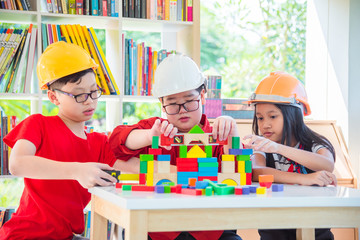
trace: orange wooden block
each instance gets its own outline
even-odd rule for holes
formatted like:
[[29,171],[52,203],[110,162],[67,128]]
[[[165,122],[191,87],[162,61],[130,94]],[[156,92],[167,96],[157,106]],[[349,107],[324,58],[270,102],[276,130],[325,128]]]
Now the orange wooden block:
[[274,176],[272,175],[260,175],[258,176],[259,182],[274,182]]
[[198,178],[189,178],[188,180],[189,186],[194,186],[195,187],[197,179]]

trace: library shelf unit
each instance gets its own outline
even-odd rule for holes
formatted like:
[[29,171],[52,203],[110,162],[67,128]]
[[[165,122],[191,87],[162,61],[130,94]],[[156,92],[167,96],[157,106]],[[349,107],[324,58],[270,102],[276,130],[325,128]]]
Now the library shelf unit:
[[[29,0],[33,11],[4,10],[0,8],[0,23],[33,24],[38,29],[37,36],[37,56],[40,56],[42,52],[42,38],[41,23],[54,24],[78,24],[97,29],[104,29],[106,38],[106,58],[117,85],[120,91],[120,95],[104,95],[98,100],[106,102],[106,131],[112,131],[115,127],[123,122],[123,102],[146,102],[151,103],[158,102],[156,98],[149,96],[130,96],[124,95],[124,87],[122,54],[123,50],[122,37],[123,31],[159,32],[161,36],[161,49],[175,50],[191,57],[200,66],[200,1],[193,1],[193,22],[174,21],[126,18],[121,17],[122,9],[122,4],[119,4],[119,17],[95,16],[63,14],[49,13],[44,9],[45,0]],[[30,104],[31,114],[42,112],[42,102],[47,99],[47,95],[38,89],[31,89],[31,93],[23,93],[19,94],[9,93],[0,93],[0,101],[9,100],[30,100]],[[36,72],[36,63],[35,61],[33,72],[33,81],[37,81]]]

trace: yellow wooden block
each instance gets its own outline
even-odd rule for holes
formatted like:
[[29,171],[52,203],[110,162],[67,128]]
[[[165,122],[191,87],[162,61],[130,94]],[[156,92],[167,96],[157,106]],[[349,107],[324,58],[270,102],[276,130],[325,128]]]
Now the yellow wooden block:
[[222,161],[235,161],[235,155],[228,155],[224,154],[223,156],[222,154]]
[[245,173],[245,161],[238,161],[238,172],[241,173]]
[[259,194],[266,194],[266,187],[259,187],[256,189],[256,193]]
[[198,145],[194,145],[188,152],[187,154],[187,158],[206,158],[206,154]]
[[154,173],[154,161],[148,161],[147,169],[147,173]]
[[246,173],[240,173],[240,185],[246,185]]
[[154,182],[153,179],[154,181],[153,174],[153,173],[148,174],[150,173],[146,174],[146,185],[149,186],[154,186]]
[[129,180],[138,181],[139,179],[139,174],[120,174],[119,179],[120,181],[124,181]]
[[221,164],[221,172],[224,173],[235,173],[235,161],[222,161]]

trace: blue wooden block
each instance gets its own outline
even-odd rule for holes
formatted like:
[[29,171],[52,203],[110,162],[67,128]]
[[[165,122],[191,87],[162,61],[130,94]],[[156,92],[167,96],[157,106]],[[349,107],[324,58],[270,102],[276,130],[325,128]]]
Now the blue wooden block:
[[197,181],[195,186],[197,190],[198,189],[204,189],[210,184],[208,182],[204,181]]
[[198,158],[198,162],[200,163],[201,162],[218,162],[218,159],[215,157],[211,157],[213,158]]
[[283,189],[284,185],[282,184],[272,184],[272,191],[275,192],[282,192],[284,188]]
[[232,155],[242,155],[242,150],[244,149],[229,149],[229,154]]
[[170,161],[171,157],[171,155],[158,155],[157,158],[158,161]]
[[164,193],[164,185],[159,185],[155,186],[155,192],[158,193]]
[[249,195],[250,193],[250,187],[246,186],[242,186],[242,194],[245,195]]
[[249,185],[250,191],[250,193],[256,193],[257,186],[253,185],[251,185],[250,187]]
[[[198,171],[201,172],[207,172],[218,173],[218,167],[198,167]],[[210,176],[209,174],[208,176]]]
[[252,155],[253,153],[253,149],[242,149],[242,154],[240,155]]

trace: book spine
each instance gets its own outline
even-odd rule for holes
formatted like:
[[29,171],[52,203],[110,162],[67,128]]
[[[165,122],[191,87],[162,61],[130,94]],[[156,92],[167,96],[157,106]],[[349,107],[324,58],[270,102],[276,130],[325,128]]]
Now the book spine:
[[112,9],[111,0],[105,0],[106,4],[107,11],[107,15],[105,16],[112,16],[112,12],[115,10]]
[[61,0],[62,10],[64,14],[68,14],[68,10],[66,4],[66,0]]
[[76,0],[69,0],[69,14],[74,14],[75,16],[76,12]]
[[119,7],[120,1],[121,0],[115,0],[115,17],[119,17],[119,9],[120,5]]
[[128,14],[129,10],[128,5],[128,0],[122,0],[123,7],[122,10],[122,17],[126,17],[130,16]]
[[98,16],[99,14],[98,10],[99,12],[98,0],[90,0],[92,5],[91,4],[92,10],[92,14],[90,15]]
[[99,6],[98,10],[98,14],[99,16],[103,16],[103,9],[102,0],[98,0],[98,8]]
[[83,0],[76,0],[76,15],[84,15],[83,12]]

